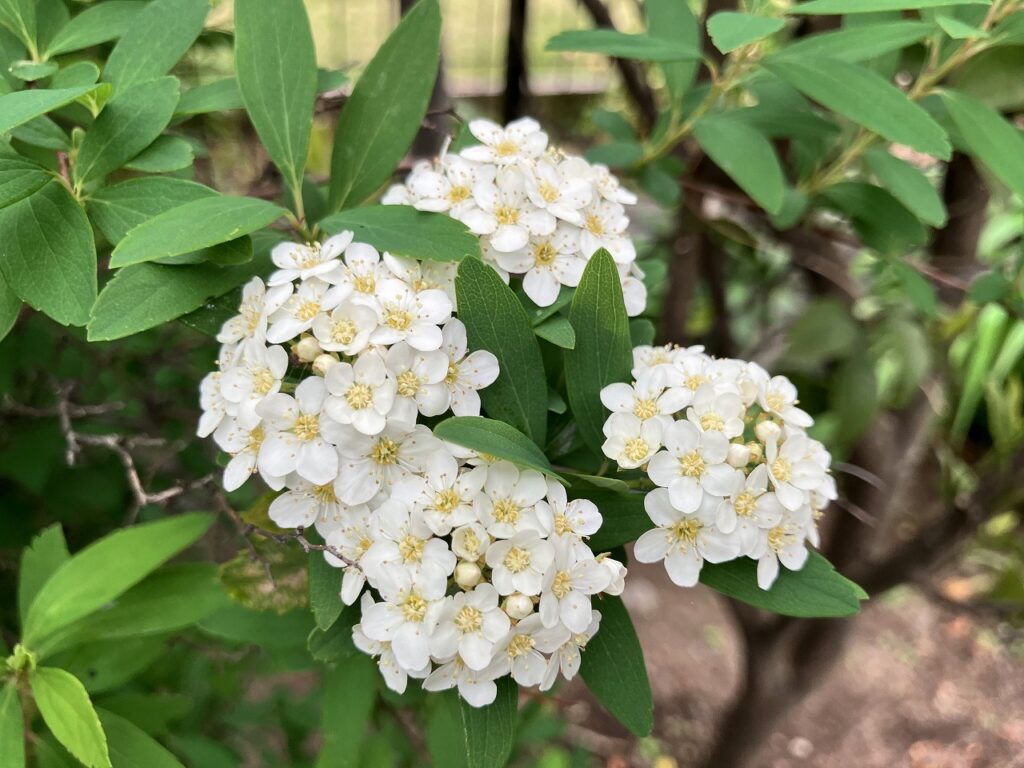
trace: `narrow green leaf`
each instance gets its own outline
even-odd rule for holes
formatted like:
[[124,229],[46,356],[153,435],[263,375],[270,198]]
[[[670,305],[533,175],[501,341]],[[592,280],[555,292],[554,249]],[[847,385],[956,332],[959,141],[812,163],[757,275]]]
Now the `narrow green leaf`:
[[436,77],[440,53],[441,20],[438,0],[420,0],[406,15],[377,52],[357,82],[338,120],[331,163],[330,205],[332,210],[353,207],[364,201],[386,182],[410,146],[425,115]]
[[649,736],[653,725],[653,700],[641,647],[627,610],[620,597],[605,595],[594,606],[601,613],[600,627],[583,652],[580,673],[590,690],[608,711],[637,737]]
[[34,0],[0,0],[0,26],[6,27],[23,43],[31,49],[35,46],[37,31],[37,24],[36,9]]
[[381,250],[387,250],[393,254],[422,260],[457,261],[469,256],[480,256],[479,238],[471,233],[462,223],[446,215],[419,211],[409,206],[395,205],[380,205],[350,209],[332,214],[320,222],[322,228],[330,234],[352,229],[355,241],[368,243]]
[[478,416],[448,417],[434,427],[434,435],[440,439],[498,458],[507,460],[521,466],[539,471],[563,483],[565,482],[553,469],[542,451],[524,434],[504,422]]
[[591,257],[573,297],[569,313],[569,320],[576,333],[575,349],[564,352],[568,401],[584,440],[594,450],[599,452],[604,439],[603,426],[608,414],[600,400],[600,390],[610,383],[628,381],[633,362],[629,328],[618,271],[610,254],[602,248]]
[[31,161],[17,156],[0,156],[0,209],[33,195],[54,178],[53,174],[42,167]]
[[20,299],[7,284],[3,277],[2,273],[0,273],[0,342],[4,339],[14,326],[20,313],[22,303]]
[[30,606],[43,585],[70,556],[62,529],[60,524],[54,524],[36,535],[22,553],[18,586],[18,604],[20,620],[23,626]]
[[870,170],[890,193],[923,221],[939,228],[945,225],[947,218],[945,206],[936,189],[922,172],[902,160],[895,157],[885,149],[875,147],[868,150],[865,154],[865,159]]
[[79,87],[49,90],[41,89],[34,89],[19,91],[0,96],[0,135],[7,133],[18,126],[77,99],[93,90],[93,85]]
[[309,605],[319,629],[326,630],[331,627],[338,618],[345,607],[340,597],[342,571],[328,564],[322,552],[309,552]]
[[757,130],[741,120],[736,120],[727,113],[701,118],[694,126],[695,135],[701,147],[715,163],[724,171],[768,213],[775,214],[781,210],[785,195],[785,181],[782,169],[771,142]]
[[281,170],[287,184],[293,190],[299,190],[308,152],[316,91],[317,73],[313,40],[303,0],[235,0],[235,65],[240,93],[254,127],[270,157]]
[[834,185],[823,192],[822,197],[830,204],[849,217],[865,245],[883,253],[895,254],[906,250],[912,246],[921,244],[927,239],[927,232],[918,219],[891,194],[882,188],[862,182],[851,181]]
[[789,42],[784,50],[787,56],[810,55],[824,55],[854,63],[865,61],[899,50],[918,42],[934,32],[934,26],[926,22],[916,21],[897,21],[872,24],[860,25],[811,35]]
[[635,60],[665,62],[699,60],[701,56],[699,49],[681,40],[657,37],[646,34],[629,34],[610,29],[567,30],[550,39],[544,50],[558,52],[584,52],[604,54],[608,56]]
[[191,143],[177,136],[161,135],[152,144],[126,163],[124,167],[128,169],[148,173],[164,173],[178,170],[191,166],[194,160],[194,153]]
[[75,676],[59,668],[38,667],[29,677],[35,702],[45,723],[56,738],[72,755],[89,768],[112,768],[105,734],[84,686]]
[[716,48],[723,53],[728,53],[741,47],[773,35],[785,26],[785,20],[745,13],[723,11],[714,14],[707,20],[707,30]]
[[73,169],[74,180],[79,187],[89,181],[102,178],[125,164],[154,142],[170,121],[179,96],[179,85],[176,78],[168,76],[136,84],[121,91],[113,97],[87,132],[79,150]]
[[953,40],[973,39],[982,39],[990,37],[990,33],[945,14],[940,14],[935,17],[936,24]]
[[765,67],[815,101],[891,141],[901,143],[928,154],[944,159],[950,158],[951,147],[944,130],[917,104],[909,99],[907,95],[874,71],[858,65],[821,55],[807,55],[791,56],[782,54],[765,61]]
[[67,561],[41,588],[29,610],[22,639],[28,647],[55,631],[91,613],[120,595],[162,564],[198,539],[213,522],[209,515],[187,514],[119,530],[93,543]]
[[867,13],[921,9],[945,6],[968,5],[989,5],[992,0],[813,0],[798,4],[789,9],[790,14],[814,14],[821,15]]
[[101,188],[87,199],[87,208],[90,218],[111,244],[116,245],[130,230],[171,209],[202,198],[218,196],[216,191],[204,185],[182,179],[154,177],[132,179],[110,186]]
[[1005,335],[1010,318],[1006,310],[998,304],[987,304],[982,309],[976,322],[975,338],[963,376],[962,392],[954,416],[950,430],[952,441],[958,445],[963,442],[984,392],[985,382],[989,376]]
[[514,745],[518,702],[518,686],[509,676],[496,679],[497,695],[493,704],[480,708],[473,707],[459,699],[468,768],[504,768],[509,760]]
[[47,46],[46,56],[51,57],[91,47],[121,37],[135,22],[137,15],[146,6],[134,0],[109,0],[90,7],[74,17],[56,33]]
[[497,357],[500,371],[497,380],[480,393],[484,409],[490,417],[503,421],[527,435],[538,445],[543,445],[546,436],[547,392],[540,349],[523,306],[494,270],[479,259],[470,258],[461,261],[456,279],[456,293],[460,319],[466,324],[470,349],[487,349]]
[[103,79],[115,85],[120,92],[135,84],[165,75],[180,59],[200,34],[210,6],[209,0],[152,0],[138,13],[111,52],[104,71]]
[[982,102],[959,92],[945,90],[942,94],[943,102],[971,154],[977,158],[999,179],[1019,196],[1024,196],[1024,135],[996,111]]
[[757,583],[757,562],[749,558],[743,558],[719,564],[705,564],[700,573],[700,582],[728,596],[762,609],[778,614],[805,618],[850,616],[859,612],[859,602],[868,597],[860,587],[837,572],[829,561],[815,551],[811,551],[808,559],[802,570],[791,571],[782,566],[778,577],[770,590],[761,590]]
[[287,214],[285,210],[270,202],[254,198],[230,196],[201,197],[201,198],[166,211],[132,229],[116,246],[111,256],[110,267],[117,268],[191,252],[232,240],[260,229]]
[[235,78],[228,77],[191,88],[183,92],[175,111],[175,115],[192,115],[212,112],[244,109],[245,106]]
[[[647,32],[651,37],[680,41],[690,49],[699,50],[701,45],[701,31],[700,26],[687,0],[647,0],[644,4]],[[696,59],[686,61],[666,62],[660,63],[672,101],[673,110],[682,110],[683,99],[692,86],[701,62]]]
[[111,712],[100,709],[98,715],[107,738],[110,760],[113,768],[184,768],[181,762],[170,752],[132,722]]
[[9,680],[0,692],[0,764],[6,768],[24,768],[26,764],[25,755],[25,744],[22,709],[18,690],[14,682]]
[[84,325],[96,296],[96,254],[92,230],[81,207],[62,183],[54,180],[35,193],[0,211],[0,271],[8,285],[22,300],[65,325]]
[[555,316],[535,326],[534,331],[536,335],[563,349],[573,349],[576,342],[575,332],[568,319],[562,316]]
[[322,712],[322,729],[324,740],[321,756],[321,763],[336,768],[353,768],[360,765],[360,754],[363,741],[370,730],[370,718],[378,695],[377,688],[380,674],[372,658],[361,652],[339,660],[323,675]]

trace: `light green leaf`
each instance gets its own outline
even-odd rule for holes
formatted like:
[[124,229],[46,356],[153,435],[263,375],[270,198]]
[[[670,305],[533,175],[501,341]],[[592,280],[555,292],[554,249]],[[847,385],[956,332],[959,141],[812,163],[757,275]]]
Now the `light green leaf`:
[[934,26],[926,22],[916,21],[897,21],[862,25],[810,35],[788,43],[785,49],[786,56],[811,55],[823,55],[853,63],[865,61],[902,49],[919,41],[934,33]]
[[37,62],[29,60],[23,60],[12,63],[8,69],[9,73],[16,78],[24,82],[34,82],[49,77],[58,71],[59,65],[55,62]]
[[382,45],[357,82],[338,119],[331,163],[330,205],[332,210],[354,207],[368,198],[387,181],[413,141],[426,111],[436,78],[440,52],[441,18],[437,0],[419,0]]
[[903,259],[897,258],[891,262],[890,266],[895,274],[898,282],[909,299],[912,305],[929,317],[935,317],[937,310],[937,298],[935,290],[931,283]]
[[309,553],[309,604],[319,629],[325,630],[331,627],[338,618],[345,607],[340,597],[342,571],[328,564],[322,552],[314,551]]
[[628,167],[640,161],[643,155],[643,148],[641,144],[633,139],[624,141],[614,141],[596,145],[587,149],[585,153],[586,159],[592,163],[599,163],[618,168]]
[[446,215],[419,211],[410,206],[394,205],[380,205],[350,209],[333,214],[320,221],[321,228],[333,234],[346,230],[353,230],[355,241],[368,243],[381,250],[386,250],[393,254],[422,260],[445,261],[457,261],[469,256],[480,256],[479,238],[471,233],[464,224]]
[[613,57],[645,61],[667,62],[697,60],[701,58],[700,49],[682,40],[657,37],[646,34],[629,34],[610,29],[567,30],[550,39],[544,50],[558,52],[585,52],[602,54]]
[[951,16],[943,14],[938,14],[935,18],[936,24],[952,39],[958,40],[978,38],[979,39],[987,38],[991,35],[986,31],[959,20]]
[[547,389],[540,349],[523,306],[512,291],[492,268],[478,259],[471,258],[461,261],[455,283],[459,318],[465,323],[470,350],[484,349],[493,353],[499,361],[499,377],[480,393],[484,409],[489,416],[507,423],[525,434],[538,445],[544,445],[547,425]]
[[728,53],[741,47],[773,35],[786,25],[783,19],[766,17],[752,14],[724,11],[713,14],[707,21],[707,30],[716,48],[723,53]]
[[971,154],[977,158],[999,179],[1019,196],[1024,196],[1024,135],[997,112],[980,101],[955,91],[944,91],[941,98]]
[[138,13],[111,52],[103,76],[104,80],[113,83],[121,93],[132,85],[159,77],[169,72],[200,34],[210,6],[209,0],[152,0]]
[[31,161],[17,156],[0,156],[0,209],[33,195],[54,178],[53,174],[42,167]]
[[132,179],[98,190],[87,199],[87,208],[90,218],[111,244],[116,245],[132,229],[168,210],[205,197],[218,196],[216,191],[204,185],[182,179],[154,177]]
[[112,768],[105,734],[84,686],[75,676],[61,669],[44,667],[34,669],[29,678],[34,700],[46,725],[57,739],[72,755],[89,768]]
[[923,221],[939,228],[945,225],[947,218],[945,206],[936,189],[922,172],[905,162],[895,157],[885,149],[874,147],[865,152],[865,159],[870,170],[890,193]]
[[360,765],[360,751],[366,735],[371,729],[370,720],[377,697],[377,687],[380,675],[373,659],[361,652],[338,660],[323,676],[322,711],[322,729],[324,741],[320,758],[321,764],[337,768],[354,768]]
[[1010,318],[1006,310],[998,304],[987,304],[981,310],[976,321],[975,338],[970,348],[970,357],[966,364],[963,378],[962,391],[950,429],[951,438],[955,445],[961,444],[966,435],[984,392],[985,382],[989,376],[1005,335]]
[[90,308],[96,296],[96,254],[92,231],[84,212],[63,184],[54,180],[35,193],[0,211],[0,271],[8,285],[22,300],[65,325],[84,325],[87,321]]
[[46,56],[51,57],[86,48],[121,37],[134,23],[139,13],[146,6],[134,0],[108,0],[85,9],[61,28],[47,46]]
[[73,176],[78,188],[89,181],[101,178],[121,167],[153,143],[170,121],[179,93],[179,85],[176,78],[169,76],[136,84],[121,91],[111,99],[87,132],[79,150],[73,168]]
[[764,209],[773,215],[781,210],[785,194],[785,178],[772,144],[765,136],[745,122],[733,118],[727,113],[701,118],[694,126],[695,135],[700,145],[710,158]]
[[0,135],[10,132],[13,128],[75,100],[90,92],[95,87],[91,86],[50,90],[34,89],[19,91],[0,96]]
[[[647,32],[652,37],[680,41],[690,49],[699,51],[701,44],[701,31],[700,26],[690,7],[688,0],[647,0],[644,4]],[[686,61],[666,62],[660,63],[672,101],[673,110],[681,110],[684,97],[690,89],[700,64],[698,59]]]
[[629,328],[618,271],[610,254],[602,248],[592,256],[585,269],[570,306],[569,320],[576,333],[575,349],[563,351],[568,401],[585,442],[598,453],[604,440],[603,426],[608,414],[600,400],[600,389],[611,383],[629,380],[632,366],[632,351]]
[[43,585],[29,609],[22,640],[30,648],[51,633],[91,613],[132,587],[160,565],[197,540],[212,523],[212,516],[199,514],[187,514],[118,530],[88,546],[69,560]]
[[110,760],[113,768],[184,768],[181,762],[170,752],[132,722],[111,712],[100,709],[98,715],[107,738]]
[[765,67],[815,101],[891,141],[901,143],[928,154],[944,159],[950,158],[951,148],[945,132],[919,105],[909,99],[907,95],[875,72],[859,65],[821,55],[807,55],[791,56],[784,54],[765,60]]
[[126,163],[124,167],[131,170],[149,173],[164,173],[178,170],[191,166],[194,160],[194,154],[192,146],[188,141],[177,136],[161,135],[152,144]]
[[641,647],[631,620],[620,597],[605,595],[593,605],[601,614],[599,629],[583,652],[580,673],[590,690],[606,709],[637,737],[650,735],[653,724],[653,700]]
[[13,681],[9,680],[0,692],[0,764],[6,768],[24,768],[26,764],[25,757],[25,743],[22,711],[18,689]]
[[860,601],[868,597],[860,587],[837,572],[829,561],[815,551],[811,551],[803,569],[793,572],[781,566],[778,577],[770,590],[761,590],[757,583],[757,562],[747,557],[719,564],[705,564],[700,573],[700,582],[728,596],[762,609],[778,614],[805,618],[850,616],[860,611]]
[[535,326],[534,331],[536,335],[563,349],[573,349],[576,342],[575,332],[568,319],[562,316],[555,316]]
[[867,13],[908,10],[961,5],[989,5],[992,0],[813,0],[792,6],[788,12],[792,14],[815,14],[819,15]]
[[317,70],[312,36],[303,0],[235,0],[235,65],[240,93],[254,127],[270,157],[281,170],[287,184],[293,190],[299,190],[308,152],[316,89]]
[[20,313],[22,302],[17,296],[7,285],[1,273],[0,276],[0,342],[4,339],[14,326]]
[[132,229],[116,246],[111,256],[110,267],[117,268],[191,252],[232,240],[260,229],[285,215],[286,211],[273,203],[255,198],[228,196],[201,197],[166,211]]
[[493,703],[481,708],[473,707],[460,698],[459,699],[468,768],[504,768],[509,760],[514,745],[518,702],[518,686],[508,675],[496,679],[497,695]]
[[43,585],[70,556],[60,523],[54,524],[36,535],[22,553],[18,586],[18,604],[20,620],[23,626],[30,606]]
[[504,422],[478,416],[457,416],[447,418],[434,427],[434,435],[440,439],[486,454],[509,461],[523,467],[537,470],[563,483],[565,482],[553,469],[542,451],[522,433]]
[[93,85],[99,80],[100,72],[99,67],[91,61],[77,61],[61,68],[50,81],[50,87],[56,89]]
[[34,49],[37,31],[36,9],[34,0],[0,0],[0,26],[6,27],[23,43],[30,49]]

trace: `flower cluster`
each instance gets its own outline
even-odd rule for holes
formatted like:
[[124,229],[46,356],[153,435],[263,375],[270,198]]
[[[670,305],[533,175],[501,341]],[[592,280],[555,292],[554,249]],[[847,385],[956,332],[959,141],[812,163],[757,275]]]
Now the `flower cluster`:
[[608,250],[618,266],[628,315],[639,315],[646,306],[646,292],[633,243],[626,231],[629,224],[623,205],[637,202],[635,196],[621,186],[607,168],[549,146],[547,136],[533,118],[522,118],[502,127],[487,120],[472,120],[467,127],[479,143],[453,154],[446,151],[434,162],[423,162],[414,167],[403,185],[392,186],[382,199],[385,204],[406,204],[421,210],[444,213],[464,223],[469,230],[480,237],[484,260],[495,268],[507,283],[510,275],[522,276],[524,293],[540,308],[555,303],[563,286],[576,287],[588,260],[600,247]]
[[826,504],[837,497],[835,483],[829,471],[831,457],[823,445],[805,434],[813,419],[798,406],[796,387],[782,375],[773,377],[757,364],[733,359],[713,359],[700,348],[669,347],[642,346],[634,349],[633,384],[611,384],[601,391],[602,403],[613,412],[604,424],[604,453],[625,469],[643,468],[656,488],[646,495],[645,508],[655,527],[637,540],[633,554],[639,562],[663,561],[673,583],[686,587],[696,585],[704,562],[719,563],[742,557],[756,558],[759,587],[769,589],[778,575],[780,562],[792,571],[802,568],[808,556],[806,542],[818,546],[816,522]]
[[282,243],[271,251],[276,270],[265,283],[257,277],[245,286],[239,314],[223,324],[218,368],[202,381],[199,436],[210,436],[231,458],[224,472],[224,487],[231,492],[256,473],[279,494],[268,508],[271,519],[282,528],[316,528],[329,546],[328,562],[341,569],[341,600],[350,605],[361,598],[362,618],[352,634],[358,647],[377,657],[387,685],[402,692],[409,677],[420,678],[428,691],[453,688],[475,707],[494,701],[497,677],[509,674],[521,685],[550,688],[560,674],[571,679],[580,667],[580,652],[599,627],[600,615],[590,604],[593,594],[622,592],[626,567],[605,555],[595,556],[585,541],[602,523],[594,503],[567,499],[564,487],[538,473],[440,441],[420,417],[480,414],[479,394],[498,377],[498,360],[488,351],[467,352],[466,326],[453,316],[452,273],[448,266],[399,258],[354,241],[349,231],[317,244]]

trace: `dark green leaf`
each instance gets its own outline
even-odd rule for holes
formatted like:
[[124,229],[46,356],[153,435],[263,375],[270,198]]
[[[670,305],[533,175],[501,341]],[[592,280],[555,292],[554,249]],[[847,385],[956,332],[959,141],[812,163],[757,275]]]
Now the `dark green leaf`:
[[58,71],[59,65],[55,62],[38,62],[27,60],[21,60],[13,63],[9,66],[8,70],[12,76],[24,82],[34,82],[49,77]]
[[47,46],[46,56],[50,57],[86,48],[121,37],[135,22],[137,15],[145,6],[141,3],[131,0],[109,0],[87,8],[59,30]]
[[863,348],[859,348],[850,356],[840,362],[829,393],[830,409],[835,413],[838,423],[838,443],[843,446],[852,446],[874,419],[878,409],[878,386],[873,364]]
[[631,343],[634,347],[641,346],[651,345],[655,342],[656,330],[653,322],[646,318],[633,318],[629,322]]
[[724,11],[713,14],[707,21],[707,30],[716,48],[723,53],[729,53],[736,49],[770,36],[777,32],[785,26],[784,20],[746,13]]
[[328,764],[333,768],[343,768],[359,766],[362,743],[370,729],[370,719],[377,696],[377,686],[380,674],[372,658],[361,652],[339,660],[323,675],[322,712],[322,729],[324,740],[321,756],[322,763]]
[[968,292],[969,299],[978,304],[983,304],[1000,301],[1006,298],[1013,289],[1013,285],[1006,277],[999,273],[990,271],[979,274],[971,281]]
[[644,493],[632,493],[624,494],[594,487],[587,483],[574,483],[569,495],[573,498],[585,498],[594,502],[601,513],[603,520],[601,527],[587,542],[594,552],[605,552],[634,541],[654,525],[644,509]]
[[919,21],[896,21],[861,25],[824,32],[797,39],[787,44],[785,51],[786,55],[824,55],[854,63],[865,61],[899,50],[918,42],[934,32],[934,25]]
[[649,736],[653,725],[653,701],[642,650],[627,610],[619,597],[605,595],[594,605],[601,614],[600,627],[583,652],[580,673],[592,693],[612,715],[638,737]]
[[886,190],[867,183],[851,181],[834,185],[823,192],[822,197],[831,205],[849,217],[865,245],[883,253],[896,254],[925,242],[928,234],[920,221]]
[[95,86],[89,86],[51,90],[33,89],[15,92],[0,96],[0,134],[8,133],[15,127],[71,102],[90,92]]
[[510,758],[515,739],[518,699],[518,687],[509,676],[496,679],[497,691],[496,700],[490,705],[480,708],[473,707],[459,699],[464,737],[464,744],[469,768],[504,768]]
[[598,53],[614,57],[637,60],[665,62],[699,60],[701,56],[699,49],[681,40],[656,37],[645,34],[628,34],[610,29],[593,29],[589,30],[572,30],[560,33],[547,42],[546,51],[584,52]]
[[148,173],[164,173],[178,170],[191,166],[194,160],[194,154],[192,146],[188,141],[177,136],[161,135],[151,145],[126,163],[124,167],[128,169]]
[[702,117],[694,127],[695,135],[702,148],[720,168],[724,171],[766,211],[773,214],[781,210],[785,192],[785,181],[782,170],[772,144],[759,132],[741,120],[736,120],[727,114]]
[[357,82],[338,120],[331,163],[330,203],[332,210],[354,207],[368,198],[387,181],[411,144],[425,115],[436,77],[440,53],[440,12],[437,0],[420,0],[406,15],[377,52]]
[[331,627],[338,618],[345,607],[340,598],[342,571],[327,563],[323,553],[314,551],[309,554],[309,604],[319,629],[325,630]]
[[151,0],[135,17],[110,54],[103,76],[104,80],[113,83],[121,93],[130,86],[165,75],[178,61],[200,34],[210,6],[209,0]]
[[937,297],[934,288],[929,281],[910,265],[901,259],[895,259],[890,265],[896,276],[897,280],[913,306],[926,315],[932,317],[937,313]]
[[101,709],[97,712],[106,736],[112,768],[184,768],[175,756],[133,723],[113,713]]
[[23,716],[18,689],[13,680],[8,680],[0,691],[0,764],[6,768],[24,768],[26,764],[25,759],[25,742],[23,724]]
[[837,14],[868,13],[929,8],[960,5],[989,5],[992,0],[813,0],[798,4],[789,9],[790,14]]
[[1018,195],[1024,196],[1024,135],[992,108],[977,100],[958,92],[946,91],[942,93],[943,102],[968,148],[992,173]]
[[942,200],[935,188],[923,173],[909,164],[895,157],[886,150],[876,147],[868,150],[865,154],[865,159],[871,171],[892,195],[923,221],[937,227],[945,226],[947,218],[946,210]]
[[166,211],[201,198],[217,196],[216,191],[203,185],[182,179],[153,177],[133,179],[101,189],[90,196],[87,202],[87,208],[91,219],[111,244],[116,245],[132,229]]
[[29,677],[35,702],[46,725],[61,744],[82,763],[90,768],[111,768],[106,739],[102,727],[87,693],[81,682],[68,672],[58,668],[38,667]]
[[26,144],[37,147],[59,151],[66,151],[70,149],[70,140],[67,134],[55,121],[45,115],[36,118],[13,129],[11,133],[12,137]]
[[[284,614],[269,611],[265,612],[254,611],[237,604],[230,604],[199,622],[198,627],[207,634],[229,642],[273,648],[303,648],[313,626],[310,614],[305,611],[294,611]],[[345,618],[340,618],[334,628],[343,622]]]
[[575,333],[572,326],[564,316],[555,316],[535,326],[534,331],[536,335],[563,349],[573,349],[576,341]]
[[16,322],[21,309],[22,303],[18,297],[7,285],[1,273],[0,275],[0,341],[2,341],[12,329]]
[[541,450],[523,434],[504,422],[477,416],[448,417],[434,427],[434,435],[440,439],[498,458],[507,460],[523,467],[534,469],[562,482],[562,478],[555,472]]
[[460,705],[460,700],[455,691],[450,690],[432,694],[427,701],[427,719],[425,729],[425,741],[433,765],[439,766],[443,765],[447,768],[468,768]]
[[346,609],[331,626],[325,629],[314,627],[308,634],[306,641],[307,648],[314,659],[326,663],[336,662],[340,659],[362,654],[356,648],[353,642],[352,633],[353,627],[359,622],[360,616],[359,605]]
[[87,690],[92,694],[108,691],[122,686],[150,667],[166,651],[164,637],[139,637],[112,641],[83,644],[63,653],[55,654],[50,664],[67,670],[80,679]]
[[409,206],[393,205],[378,205],[347,210],[330,215],[320,222],[322,228],[329,233],[337,233],[347,229],[353,231],[355,241],[368,243],[381,250],[387,250],[393,254],[422,260],[457,261],[467,256],[480,256],[479,238],[471,233],[462,223],[446,215],[419,211]]
[[16,156],[0,156],[0,209],[33,195],[55,177],[44,168],[29,160]]
[[20,620],[23,626],[30,606],[43,585],[70,556],[61,526],[56,523],[36,535],[22,554],[18,586],[18,604]]

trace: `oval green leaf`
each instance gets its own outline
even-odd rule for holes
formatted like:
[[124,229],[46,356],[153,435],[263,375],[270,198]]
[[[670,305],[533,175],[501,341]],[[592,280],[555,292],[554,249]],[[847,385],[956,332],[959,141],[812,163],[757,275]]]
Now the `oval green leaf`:
[[942,94],[942,100],[970,153],[977,158],[998,178],[1019,196],[1024,196],[1024,135],[992,108],[978,100],[959,92],[945,90]]
[[46,56],[51,57],[86,48],[121,37],[132,25],[137,15],[145,6],[134,0],[109,0],[88,8],[74,17],[56,33],[47,46]]
[[180,59],[200,34],[211,6],[209,0],[152,0],[138,13],[111,52],[104,70],[103,80],[114,84],[121,93],[132,85],[165,75]]
[[785,180],[782,168],[771,142],[760,132],[747,123],[725,114],[708,116],[700,119],[694,126],[694,133],[701,147],[715,163],[747,193],[759,205],[770,214],[776,214],[781,210],[785,196]]
[[785,24],[783,19],[768,17],[745,13],[723,11],[714,14],[707,20],[707,30],[716,48],[723,53],[729,53],[738,48],[768,37],[783,28]]
[[19,91],[0,96],[0,135],[10,132],[14,128],[33,119],[84,96],[96,87],[92,85],[71,88],[57,89],[52,90],[34,89]]
[[436,425],[433,431],[438,438],[476,451],[509,461],[523,467],[537,470],[563,483],[566,483],[553,469],[542,451],[526,435],[504,422],[478,416],[449,417]]
[[518,701],[518,687],[510,677],[504,676],[495,681],[497,686],[496,700],[491,704],[480,708],[472,707],[460,698],[459,700],[468,768],[505,768],[514,746]]
[[346,230],[353,231],[355,241],[368,243],[379,249],[388,251],[393,254],[422,260],[445,261],[459,261],[466,257],[480,255],[479,238],[471,233],[461,222],[443,214],[418,211],[410,206],[396,205],[380,205],[350,209],[333,214],[320,222],[322,229],[333,234]]
[[181,762],[169,751],[131,721],[100,708],[97,712],[106,736],[112,768],[184,768]]
[[38,667],[29,677],[34,700],[45,723],[56,738],[72,755],[89,768],[112,768],[105,734],[85,688],[75,676],[61,669],[45,667]]

